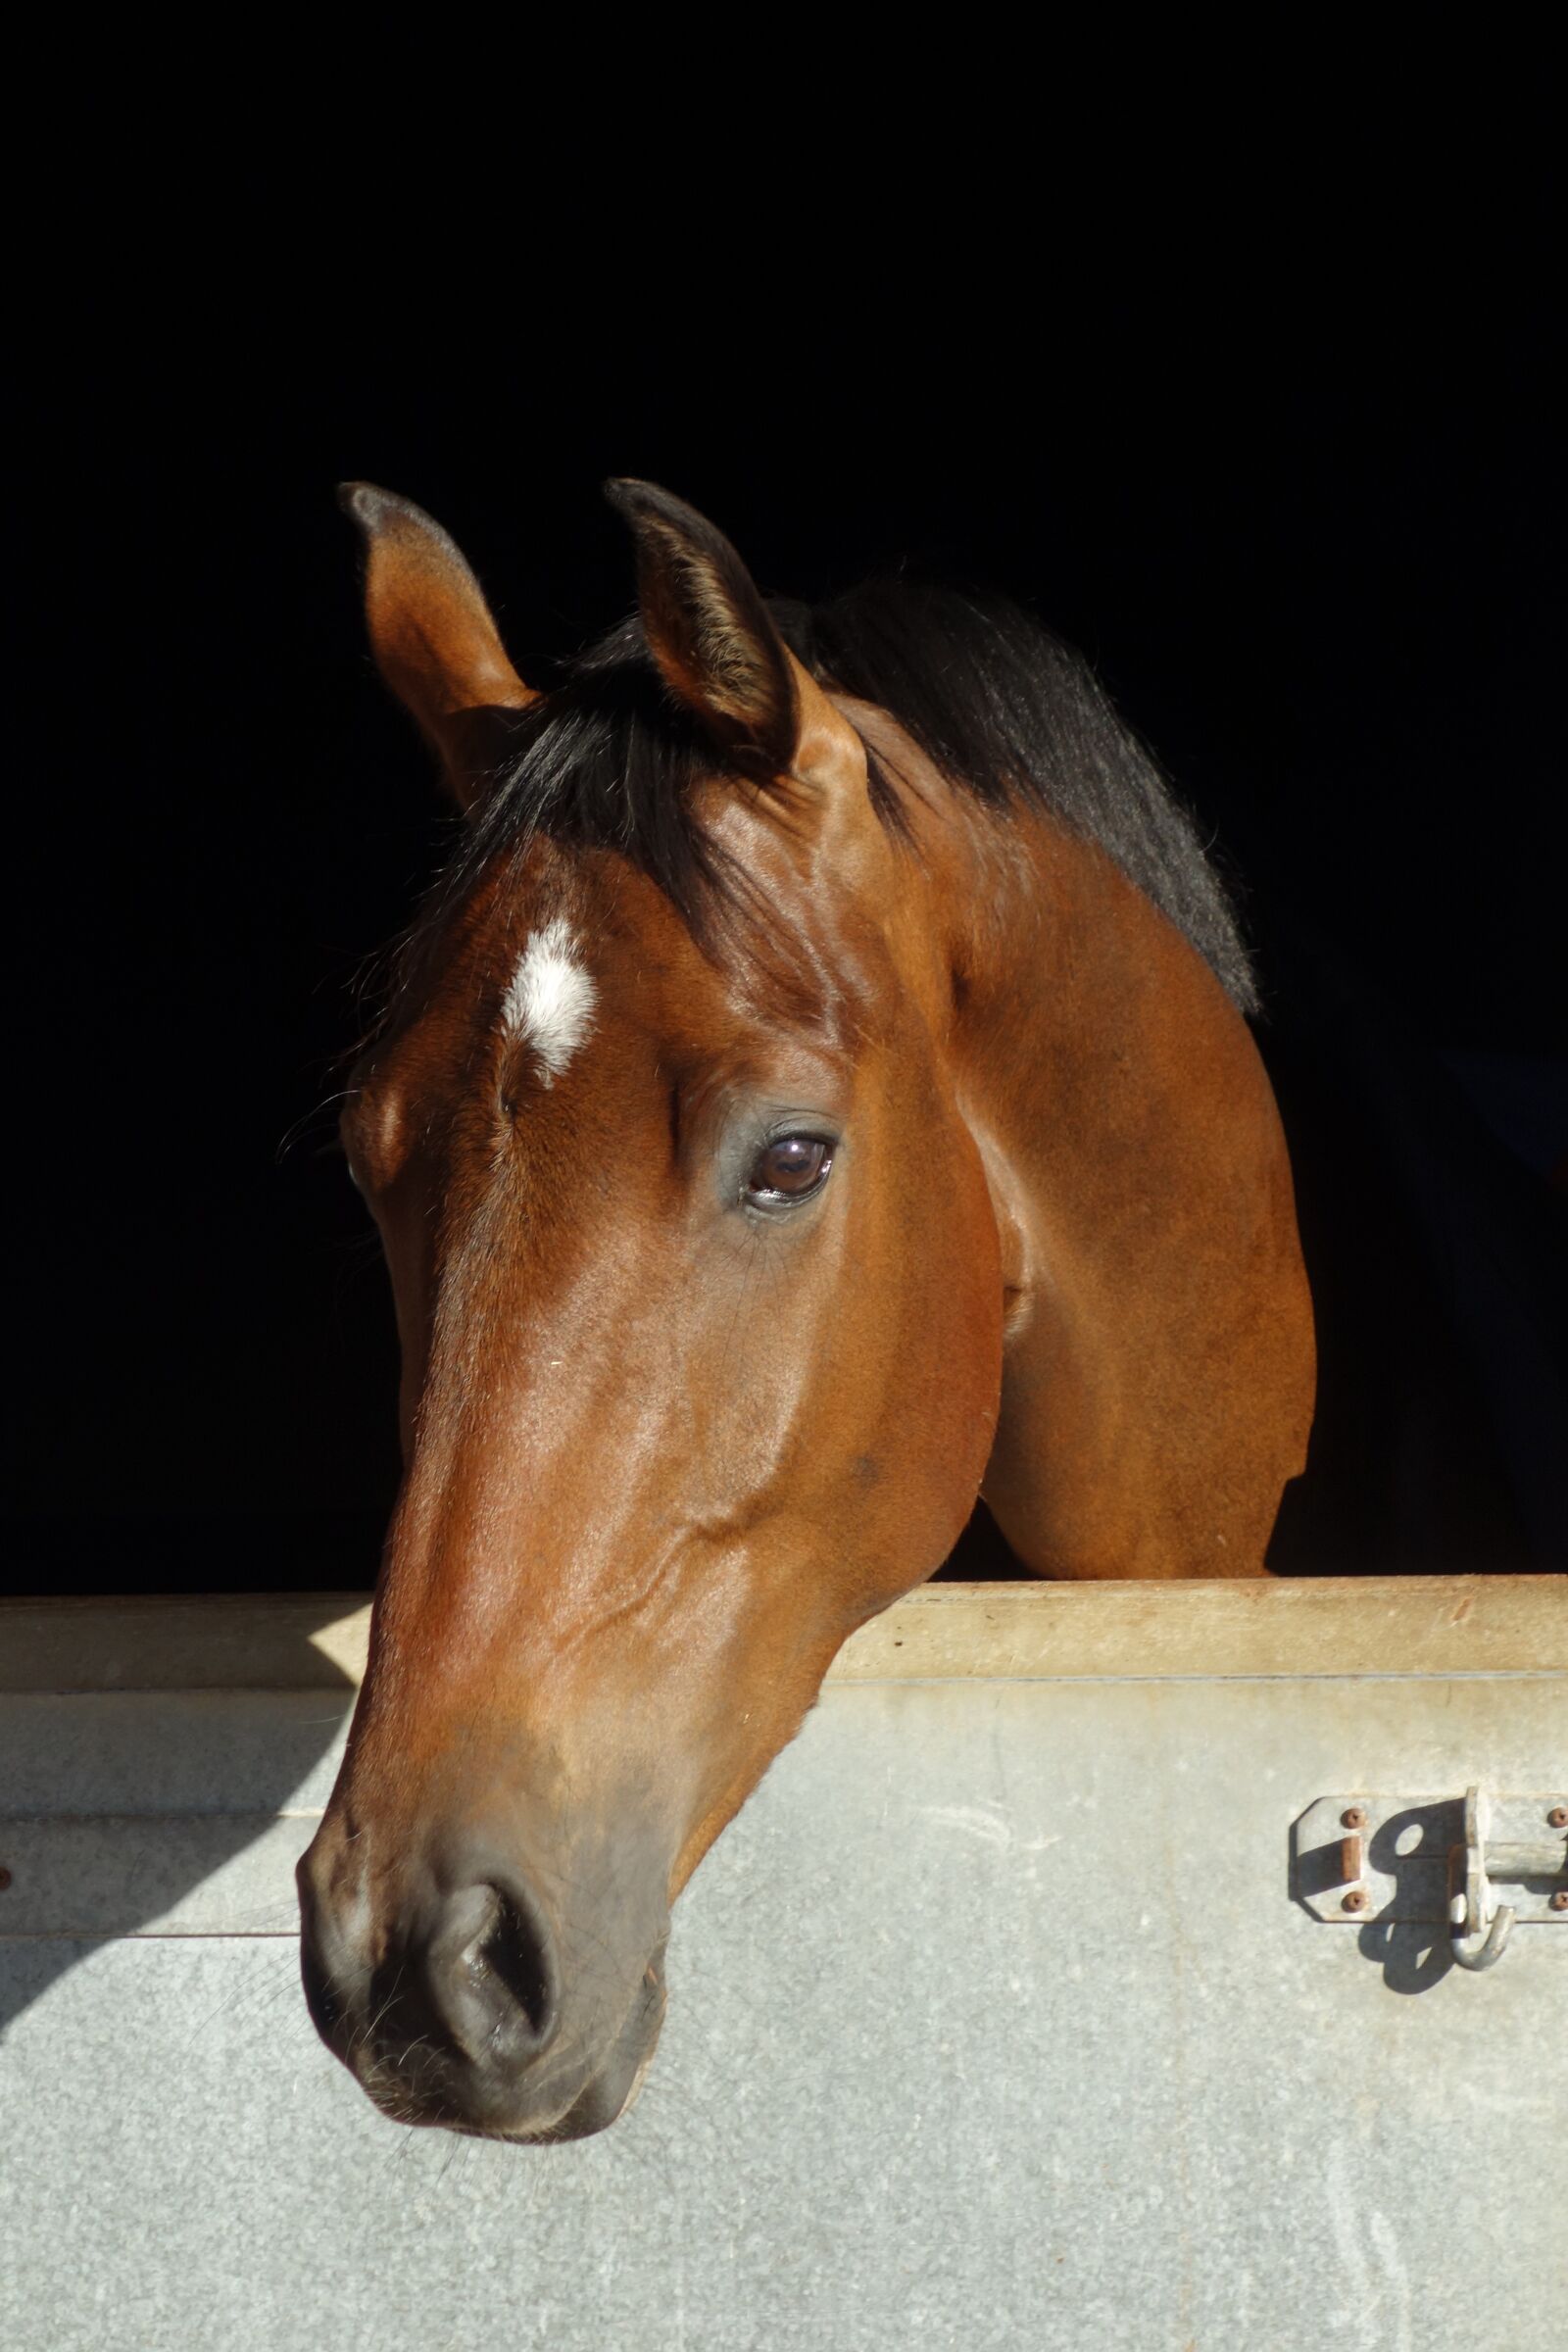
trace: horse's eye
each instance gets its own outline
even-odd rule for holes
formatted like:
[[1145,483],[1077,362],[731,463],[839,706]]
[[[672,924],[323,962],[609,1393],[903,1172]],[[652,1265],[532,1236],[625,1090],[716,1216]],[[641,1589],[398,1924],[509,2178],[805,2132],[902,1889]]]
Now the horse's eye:
[[748,1198],[768,1203],[799,1200],[817,1190],[825,1180],[832,1164],[832,1146],[821,1138],[793,1134],[772,1139],[758,1155],[747,1181]]

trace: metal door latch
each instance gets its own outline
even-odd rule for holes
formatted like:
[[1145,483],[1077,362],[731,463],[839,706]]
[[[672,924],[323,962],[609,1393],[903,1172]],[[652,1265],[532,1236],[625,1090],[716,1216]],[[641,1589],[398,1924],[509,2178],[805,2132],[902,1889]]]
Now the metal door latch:
[[[1462,1799],[1343,1794],[1318,1798],[1293,1827],[1292,1892],[1315,1918],[1344,1924],[1393,1921],[1447,1924],[1453,1962],[1473,1972],[1490,1968],[1500,1958],[1516,1926],[1568,1923],[1568,1794],[1491,1796],[1473,1786]],[[1508,1900],[1499,1899],[1498,1886],[1507,1886]]]

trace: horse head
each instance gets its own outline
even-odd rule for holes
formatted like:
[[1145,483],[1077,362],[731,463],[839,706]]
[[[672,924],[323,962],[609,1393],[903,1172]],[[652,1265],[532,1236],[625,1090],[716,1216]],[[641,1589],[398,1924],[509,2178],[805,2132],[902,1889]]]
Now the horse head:
[[389,2115],[518,2140],[572,2137],[609,2124],[625,2108],[658,2040],[670,1902],[802,1721],[846,1635],[938,1566],[971,1511],[996,1433],[1005,1303],[999,1218],[954,1065],[956,942],[941,906],[950,819],[888,778],[872,713],[826,688],[795,653],[727,540],[686,506],[647,484],[611,487],[636,544],[639,616],[548,693],[523,685],[457,548],[417,508],[362,485],[347,494],[366,540],[368,624],[379,668],[435,750],[467,827],[452,875],[418,929],[383,1025],[357,1067],[342,1129],[350,1168],[377,1222],[394,1287],[402,1354],[403,1478],[375,1599],[370,1656],[339,1783],[301,1871],[307,1994],[323,2036]]

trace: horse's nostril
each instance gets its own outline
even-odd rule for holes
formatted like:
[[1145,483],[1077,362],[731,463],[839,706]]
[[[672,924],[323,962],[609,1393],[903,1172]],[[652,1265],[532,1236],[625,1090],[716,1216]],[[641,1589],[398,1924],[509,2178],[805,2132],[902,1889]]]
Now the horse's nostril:
[[469,1950],[469,1962],[476,1976],[486,1975],[502,1986],[524,2017],[533,2035],[542,2041],[549,2032],[554,2018],[555,1987],[545,1936],[522,1902],[505,1889],[494,1888],[497,1907],[491,1923]]

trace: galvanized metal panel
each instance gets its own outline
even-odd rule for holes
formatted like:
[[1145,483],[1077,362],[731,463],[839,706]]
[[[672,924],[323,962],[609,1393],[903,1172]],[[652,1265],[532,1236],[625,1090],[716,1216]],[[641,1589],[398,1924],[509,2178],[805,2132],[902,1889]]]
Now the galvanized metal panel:
[[0,1812],[20,1814],[262,1812],[324,1805],[336,1777],[353,1690],[336,1691],[175,1690],[79,1694],[11,1693],[0,1697]]
[[293,1869],[329,1795],[341,1757],[353,1689],[335,1690],[192,1690],[12,1693],[0,1702],[0,1865],[10,1876],[0,1898],[0,1936],[112,1936],[297,1935]]
[[299,1923],[293,1870],[319,1822],[319,1812],[284,1815],[210,1812],[181,1814],[0,1817],[0,1863],[10,1879],[0,1901],[4,1936],[88,1937],[239,1936],[297,1936]]
[[[310,2034],[285,1943],[0,1944],[0,2218],[10,2339],[59,2352],[368,2342],[382,2352],[633,2346],[640,2352],[1058,2346],[1065,2352],[1290,2352],[1320,2340],[1368,2352],[1469,2352],[1479,2313],[1503,2314],[1509,2342],[1534,2352],[1562,2343],[1568,2197],[1568,1933],[1537,1926],[1483,1979],[1454,1972],[1427,1927],[1327,1928],[1290,1895],[1290,1823],[1324,1789],[1558,1787],[1565,1745],[1562,1679],[836,1684],[678,1906],[666,2034],[639,2109],[606,2138],[545,2153],[400,2132],[377,2118]],[[213,1809],[244,1799],[218,1710],[206,1763]]]

